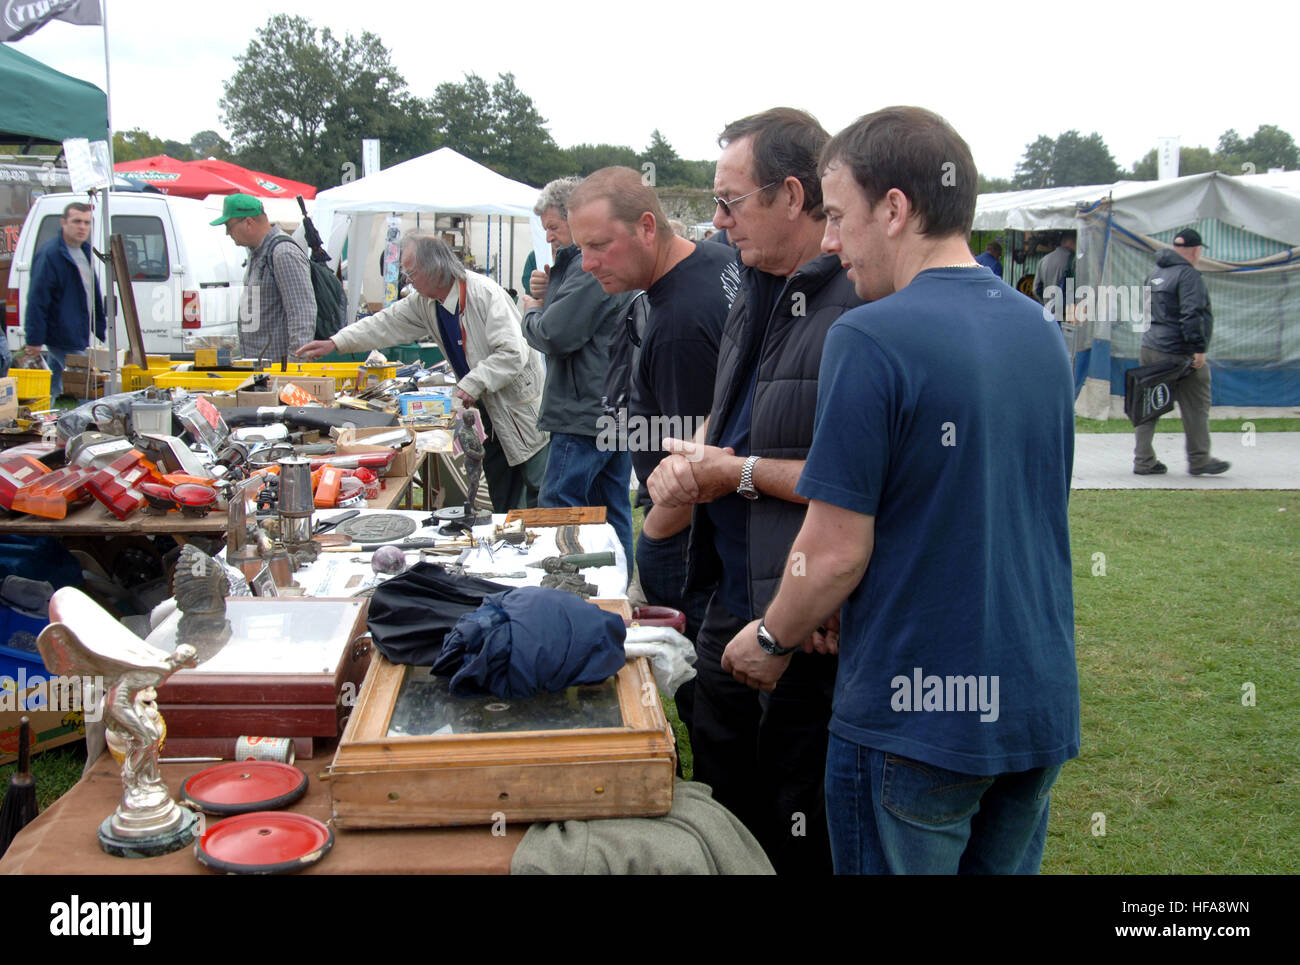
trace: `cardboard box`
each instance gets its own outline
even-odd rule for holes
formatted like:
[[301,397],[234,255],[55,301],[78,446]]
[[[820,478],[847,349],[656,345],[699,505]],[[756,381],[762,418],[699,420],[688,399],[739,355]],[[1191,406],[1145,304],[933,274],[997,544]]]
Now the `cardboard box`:
[[198,393],[206,398],[218,409],[227,409],[239,407],[240,404],[236,393]]
[[293,383],[311,394],[324,405],[332,405],[336,395],[336,380],[332,377],[326,377],[299,375],[272,375],[267,382],[272,386],[272,391],[254,391],[251,387],[254,381],[251,376],[238,388],[238,406],[274,406],[283,404],[279,398],[280,389],[286,384]]
[[[365,452],[382,452],[390,450],[392,446],[378,446],[365,443],[367,438],[383,433],[391,433],[399,430],[392,427],[374,427],[331,430],[331,434],[335,440],[338,453],[342,455]],[[410,442],[402,447],[398,454],[389,465],[384,476],[412,476],[419,465],[420,457],[413,443],[415,433],[409,429],[405,429]]]
[[35,671],[23,667],[16,673],[7,671],[0,676],[0,765],[17,760],[20,719],[26,715],[30,720],[34,753],[78,741],[85,736],[84,715],[80,707],[80,694],[71,694],[71,688],[50,687],[51,675],[46,672],[37,654]]
[[0,422],[6,423],[16,418],[18,409],[16,380],[13,376],[0,379]]
[[406,393],[398,396],[401,417],[419,416],[424,417],[438,417],[450,414],[452,410],[452,400],[449,390],[445,392],[439,391],[424,391],[417,393]]

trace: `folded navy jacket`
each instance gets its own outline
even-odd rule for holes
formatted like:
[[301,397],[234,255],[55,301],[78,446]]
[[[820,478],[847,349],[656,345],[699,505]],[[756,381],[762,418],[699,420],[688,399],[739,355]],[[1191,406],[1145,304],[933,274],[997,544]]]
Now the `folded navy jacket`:
[[627,631],[621,618],[566,592],[538,587],[521,587],[486,596],[478,609],[462,616],[444,639],[441,652],[431,669],[434,674],[451,677],[448,689],[457,696],[475,696],[487,693],[504,698],[523,699],[543,692],[554,693],[574,685],[599,683],[618,672],[625,662],[623,645]]

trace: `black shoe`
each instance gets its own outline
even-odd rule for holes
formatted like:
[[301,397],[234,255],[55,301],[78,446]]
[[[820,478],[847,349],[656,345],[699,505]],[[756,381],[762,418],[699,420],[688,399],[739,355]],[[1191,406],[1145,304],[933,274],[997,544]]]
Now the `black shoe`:
[[1213,475],[1223,473],[1230,468],[1230,463],[1222,460],[1214,459],[1201,466],[1189,469],[1190,475]]
[[1151,468],[1134,468],[1133,473],[1139,475],[1158,475],[1167,473],[1167,466],[1160,462],[1156,462]]

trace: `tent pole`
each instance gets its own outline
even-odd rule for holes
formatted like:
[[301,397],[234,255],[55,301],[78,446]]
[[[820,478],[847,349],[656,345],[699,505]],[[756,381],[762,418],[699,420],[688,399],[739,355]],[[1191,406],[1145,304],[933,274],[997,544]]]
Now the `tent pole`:
[[[107,254],[111,249],[110,196],[115,175],[114,166],[113,133],[111,115],[111,76],[108,28],[108,1],[102,4],[102,23],[104,43],[106,111],[107,131],[107,150],[109,161],[109,186],[104,190],[101,217],[102,249]],[[105,304],[106,326],[110,356],[109,377],[106,394],[114,394],[120,391],[120,381],[118,369],[116,327],[117,301],[112,260],[105,263]],[[90,339],[88,343],[93,343],[94,328],[93,321],[93,306],[90,306]],[[93,395],[94,387],[88,384],[88,394]],[[87,370],[94,372],[92,364]]]
[[[515,233],[516,219],[512,214],[511,223],[511,233],[510,231],[511,242],[509,260],[509,277],[512,283],[515,276],[515,267],[514,263],[515,249]],[[502,286],[507,288],[512,287],[502,284]]]

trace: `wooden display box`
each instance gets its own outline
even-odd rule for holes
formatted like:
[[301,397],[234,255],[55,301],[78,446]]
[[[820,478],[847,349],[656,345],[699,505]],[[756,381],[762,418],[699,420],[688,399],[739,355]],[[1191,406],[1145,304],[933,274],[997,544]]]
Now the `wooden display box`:
[[[671,809],[676,756],[672,732],[664,714],[646,658],[629,661],[613,680],[601,686],[615,725],[564,729],[398,734],[392,724],[409,675],[428,671],[389,663],[377,652],[372,659],[358,702],[334,758],[330,779],[335,827],[344,829],[421,827],[664,815]],[[485,697],[484,713],[509,712],[510,702]],[[572,687],[565,695],[543,698],[575,705],[579,699],[573,692],[589,689]]]
[[[158,704],[167,722],[168,739],[231,739],[242,735],[301,738],[336,738],[352,709],[371,656],[365,621],[369,599],[269,599],[240,597],[227,600],[227,615],[236,631],[229,647],[194,669],[177,670],[158,690]],[[323,619],[330,623],[328,628],[309,629]]]

